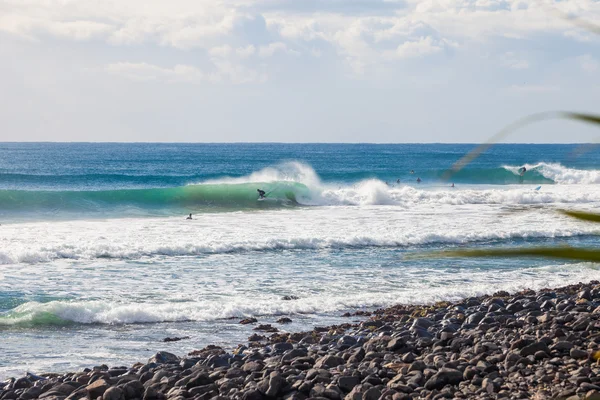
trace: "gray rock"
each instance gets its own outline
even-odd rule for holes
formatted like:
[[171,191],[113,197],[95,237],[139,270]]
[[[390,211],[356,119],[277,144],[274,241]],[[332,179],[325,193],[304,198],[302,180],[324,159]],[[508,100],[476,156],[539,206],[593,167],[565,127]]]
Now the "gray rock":
[[103,400],[124,400],[125,398],[124,393],[122,389],[118,387],[111,387],[105,391],[102,397]]
[[452,385],[456,385],[463,381],[463,373],[459,370],[447,368],[443,368],[435,374],[426,382],[425,387],[428,390],[441,389],[448,384]]
[[91,398],[94,399],[103,395],[104,393],[110,386],[109,382],[108,382],[103,379],[100,379],[95,381],[86,387],[87,391],[88,391]]
[[526,357],[530,355],[534,355],[537,351],[542,351],[548,354],[549,353],[551,352],[547,345],[544,343],[540,341],[541,342],[536,342],[531,344],[524,347],[520,350],[520,353],[522,357]]
[[394,338],[388,342],[387,346],[386,346],[388,351],[396,351],[404,347],[405,347],[405,342],[403,338]]
[[285,379],[281,375],[279,372],[274,371],[270,373],[268,387],[265,393],[266,396],[271,397],[276,397],[283,387],[285,383]]
[[277,343],[273,345],[273,349],[275,352],[282,353],[286,351],[291,350],[293,349],[293,345],[290,343],[284,342],[282,343]]
[[163,351],[157,352],[154,356],[149,359],[148,363],[164,364],[165,363],[178,363],[180,362],[180,358],[173,354]]
[[204,372],[200,372],[195,375],[191,378],[190,379],[186,385],[186,388],[189,389],[194,387],[207,385],[212,383],[213,382],[210,378],[208,374]]
[[586,351],[574,348],[572,348],[569,353],[572,358],[577,359],[583,359],[588,357],[588,352]]
[[146,388],[145,392],[144,393],[143,400],[158,400],[163,398],[165,397],[154,388],[150,386],[151,387]]
[[323,368],[325,369],[334,368],[345,363],[344,359],[340,357],[332,355],[328,355],[319,359],[315,364],[315,368],[318,369]]
[[132,399],[140,398],[143,396],[145,389],[143,385],[140,381],[131,381],[125,384],[124,384],[122,388],[125,399],[129,400]]
[[338,345],[343,346],[352,346],[356,344],[357,342],[356,338],[353,337],[348,335],[344,335],[337,341]]
[[356,376],[340,376],[338,379],[338,385],[341,390],[347,393],[351,391],[354,387],[360,383],[360,378]]
[[362,396],[362,400],[378,400],[381,395],[381,391],[377,388],[376,387],[372,387],[364,392]]

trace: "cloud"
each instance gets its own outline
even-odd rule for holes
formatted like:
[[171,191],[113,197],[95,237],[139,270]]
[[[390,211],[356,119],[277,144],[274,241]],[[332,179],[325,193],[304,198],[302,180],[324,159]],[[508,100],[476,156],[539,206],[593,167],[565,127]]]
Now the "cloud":
[[586,54],[577,58],[579,62],[582,69],[587,72],[595,72],[599,70],[600,68],[600,62],[592,56],[590,54]]
[[509,91],[519,93],[541,93],[556,92],[560,90],[559,86],[551,85],[532,85],[524,84],[522,85],[512,85],[507,88]]
[[506,52],[502,58],[501,64],[506,68],[516,70],[520,70],[527,69],[531,66],[528,61],[520,58],[513,52]]
[[443,48],[443,44],[439,42],[434,41],[434,39],[430,37],[422,37],[417,40],[405,42],[398,46],[396,50],[391,54],[398,58],[414,58],[421,57],[433,54],[440,52]]
[[106,70],[110,73],[117,75],[136,81],[162,81],[172,83],[178,82],[193,83],[200,83],[206,79],[205,74],[197,68],[189,65],[176,65],[172,68],[166,68],[146,63],[119,62],[107,65]]
[[258,53],[260,57],[264,58],[273,56],[274,54],[279,52],[298,56],[299,52],[289,49],[285,43],[281,42],[275,42],[269,44],[265,46],[261,46]]
[[236,54],[241,57],[244,58],[249,57],[255,54],[256,53],[256,49],[254,45],[248,45],[244,47],[240,47],[236,49]]
[[199,84],[207,82],[214,83],[228,83],[237,84],[260,83],[266,82],[267,78],[266,74],[257,72],[242,65],[237,65],[225,60],[214,60],[214,70],[205,73],[195,66],[178,64],[171,68],[159,66],[143,62],[139,63],[125,62],[113,63],[106,66],[106,71],[113,74],[135,81],[155,81],[167,83],[178,83]]

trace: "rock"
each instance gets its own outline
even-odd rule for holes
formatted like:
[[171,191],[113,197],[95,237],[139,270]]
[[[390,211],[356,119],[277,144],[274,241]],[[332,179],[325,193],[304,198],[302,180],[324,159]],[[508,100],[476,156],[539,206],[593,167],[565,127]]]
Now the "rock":
[[428,390],[441,389],[448,384],[453,385],[457,385],[463,381],[463,373],[459,370],[447,368],[441,368],[438,372],[431,377],[425,384],[425,388]]
[[164,397],[154,388],[151,386],[147,388],[146,389],[143,396],[143,400],[158,400]]
[[180,362],[180,358],[174,354],[163,351],[157,352],[154,356],[149,359],[148,364],[155,363],[155,364],[174,363],[178,363]]
[[344,359],[340,357],[332,355],[328,355],[321,358],[316,362],[314,367],[317,369],[321,369],[322,368],[327,369],[336,367],[345,363]]
[[278,353],[282,353],[293,349],[293,345],[290,343],[284,342],[282,343],[275,343],[273,346],[273,350]]
[[242,368],[243,371],[248,372],[257,372],[262,370],[263,368],[263,364],[259,362],[255,361],[247,361]]
[[285,379],[281,375],[279,372],[274,371],[270,374],[269,378],[268,387],[265,393],[266,396],[271,397],[276,397],[283,387],[285,383]]
[[346,400],[362,400],[363,390],[363,385],[359,384],[353,388],[351,392],[347,394],[344,398]]
[[587,392],[584,397],[585,400],[600,400],[600,392],[596,390],[591,390]]
[[54,392],[56,392],[66,396],[70,395],[74,390],[75,392],[75,387],[69,384],[64,383],[53,387],[51,390]]
[[405,347],[405,342],[403,338],[394,338],[388,342],[387,346],[386,346],[388,351],[396,351],[404,347]]
[[124,384],[122,388],[124,397],[128,400],[133,399],[140,398],[143,396],[145,389],[143,385],[140,381],[136,381],[134,380]]
[[24,377],[17,379],[12,386],[13,390],[28,388],[32,385],[32,383],[28,378]]
[[262,400],[263,398],[262,394],[257,390],[252,389],[247,391],[242,395],[242,400]]
[[185,336],[183,337],[167,337],[163,339],[162,338],[162,342],[172,342],[179,341],[187,339],[191,339],[190,338],[189,336]]
[[371,388],[365,391],[362,396],[362,400],[378,400],[381,395],[381,391],[377,388],[375,387],[371,387]]
[[351,391],[354,387],[360,383],[360,378],[356,376],[340,376],[338,379],[338,385],[341,390],[347,393]]
[[337,342],[338,346],[347,346],[349,347],[354,345],[358,342],[357,341],[354,337],[347,335],[343,335]]
[[257,322],[259,321],[255,318],[244,318],[246,319],[242,319],[239,323],[244,325],[248,324],[252,324]]
[[534,355],[536,352],[540,351],[544,352],[548,354],[551,352],[547,345],[545,343],[541,342],[536,342],[522,348],[520,351],[520,355],[523,357],[526,357],[530,355]]
[[572,348],[569,353],[572,358],[577,359],[583,359],[588,357],[588,353],[587,351],[579,350],[581,349]]
[[550,348],[551,350],[564,351],[568,351],[574,347],[574,345],[572,342],[566,341],[559,341],[551,346]]
[[300,298],[298,296],[290,295],[286,295],[282,297],[282,300],[286,301],[297,300]]
[[194,387],[207,385],[213,383],[209,376],[206,372],[201,372],[196,374],[191,378],[190,379],[186,385],[186,389],[190,389]]
[[281,317],[283,318],[279,318],[276,322],[282,324],[292,323],[292,319],[291,319],[287,317]]
[[261,324],[254,328],[252,330],[269,332],[271,333],[278,332],[278,329],[269,324]]
[[94,399],[103,395],[104,393],[110,386],[109,382],[108,382],[103,379],[98,379],[86,387],[87,391],[88,391],[91,398]]
[[118,387],[109,387],[104,393],[102,397],[103,400],[125,400],[125,398],[124,393],[122,389]]

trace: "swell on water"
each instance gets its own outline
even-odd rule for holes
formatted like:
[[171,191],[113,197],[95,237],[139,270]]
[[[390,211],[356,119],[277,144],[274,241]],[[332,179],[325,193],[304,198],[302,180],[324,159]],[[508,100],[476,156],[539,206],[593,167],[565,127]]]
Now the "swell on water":
[[[283,206],[296,204],[298,199],[306,195],[308,189],[300,183],[294,182],[266,182],[262,183],[212,184],[201,184],[170,188],[132,189],[88,191],[36,191],[14,190],[0,190],[0,211],[53,211],[90,212],[130,207],[145,210],[175,209],[201,207],[262,208],[273,206]],[[267,197],[264,201],[258,202],[257,188],[261,188],[267,192]]]
[[300,295],[298,299],[287,301],[275,294],[267,295],[249,301],[242,296],[222,301],[202,302],[193,301],[185,302],[122,302],[106,300],[59,300],[42,303],[34,301],[27,302],[6,312],[0,313],[0,330],[16,328],[30,328],[79,324],[115,325],[170,322],[210,321],[257,316],[270,316],[313,313],[329,313],[356,307],[378,307],[396,304],[424,304],[440,301],[455,301],[467,297],[491,294],[500,290],[515,292],[525,289],[538,289],[565,285],[600,276],[600,272],[594,264],[587,263],[542,266],[521,270],[499,273],[492,282],[486,274],[474,274],[470,271],[459,272],[458,281],[469,280],[470,284],[455,283],[438,286],[415,282],[413,288],[382,292],[375,291],[358,294],[312,294],[308,296]]
[[[583,193],[556,194],[548,193],[541,195],[529,193],[525,190],[481,190],[459,191],[442,194],[429,190],[417,190],[413,182],[387,185],[381,180],[375,178],[354,182],[322,182],[318,175],[310,166],[297,162],[289,162],[255,172],[239,178],[225,177],[177,187],[163,188],[100,190],[63,190],[59,191],[41,190],[0,190],[0,213],[21,212],[45,212],[49,213],[72,212],[110,212],[121,209],[134,214],[133,209],[143,212],[158,212],[172,210],[178,213],[184,210],[194,211],[201,208],[248,209],[260,209],[301,205],[321,206],[326,205],[403,205],[421,202],[440,202],[448,204],[514,203],[521,204],[560,202],[596,201]],[[526,166],[527,172],[521,177],[518,170],[523,166],[505,166],[492,169],[466,168],[455,175],[452,181],[473,184],[556,184],[563,185],[600,183],[600,170],[579,170],[552,163],[540,163]],[[447,189],[448,184],[439,180],[445,170],[419,172],[424,181],[420,188],[430,189],[436,185]],[[257,192],[259,188],[268,193],[265,201],[259,201]]]

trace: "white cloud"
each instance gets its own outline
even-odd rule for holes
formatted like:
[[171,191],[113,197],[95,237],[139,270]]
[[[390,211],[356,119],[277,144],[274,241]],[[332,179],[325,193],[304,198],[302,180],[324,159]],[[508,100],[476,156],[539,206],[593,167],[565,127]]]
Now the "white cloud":
[[209,51],[209,55],[213,56],[214,57],[223,57],[223,58],[227,57],[232,53],[233,49],[228,45],[222,45],[224,46],[219,46],[211,48]]
[[501,65],[509,69],[518,70],[529,69],[530,65],[528,61],[520,58],[513,52],[506,52],[502,58]]
[[579,62],[582,69],[587,72],[595,72],[599,70],[600,68],[600,62],[592,56],[590,54],[586,54],[577,58]]
[[252,83],[263,83],[267,81],[266,74],[257,72],[242,65],[237,65],[225,60],[218,59],[213,61],[214,70],[209,72],[204,72],[195,66],[185,65],[176,65],[171,68],[159,66],[147,63],[140,63],[122,62],[110,64],[106,66],[106,71],[112,74],[118,75],[131,80],[138,81],[155,81],[169,83],[181,83],[198,84],[206,82],[219,83],[245,84]]
[[556,92],[560,90],[559,86],[553,85],[532,85],[524,84],[522,85],[512,85],[508,87],[508,91],[519,93],[541,93]]
[[398,46],[395,51],[390,54],[393,56],[399,58],[414,58],[421,57],[433,54],[440,52],[443,48],[443,44],[435,41],[430,37],[422,37],[417,40],[405,42]]
[[253,45],[248,45],[244,47],[238,47],[236,50],[236,54],[241,57],[244,58],[249,57],[255,54],[257,48]]
[[201,83],[205,78],[205,74],[197,68],[189,65],[176,65],[172,68],[166,68],[146,63],[119,62],[107,65],[106,70],[110,73],[118,75],[136,81],[163,81],[171,83],[179,82],[192,83]]
[[296,51],[288,48],[286,44],[282,42],[273,42],[268,45],[264,46],[260,46],[258,54],[259,56],[264,58],[273,56],[274,54],[279,52],[294,55],[300,54]]

